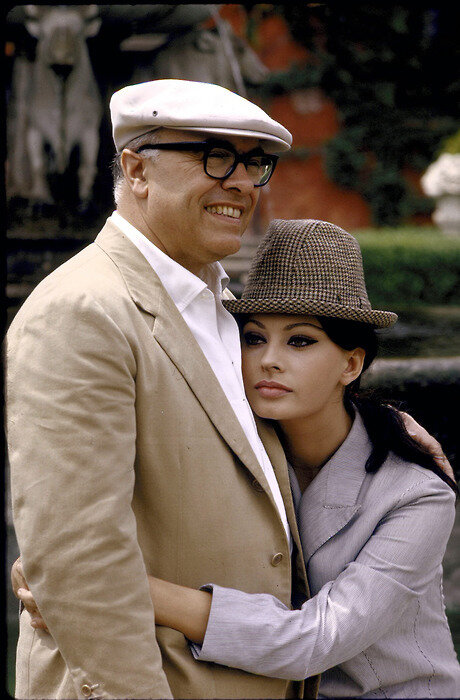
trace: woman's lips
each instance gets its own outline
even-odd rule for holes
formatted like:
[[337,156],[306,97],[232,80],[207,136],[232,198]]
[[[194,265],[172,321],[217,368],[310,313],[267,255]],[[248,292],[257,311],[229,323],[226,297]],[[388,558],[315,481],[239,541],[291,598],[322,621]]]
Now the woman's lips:
[[259,395],[265,398],[277,398],[293,391],[290,388],[276,382],[271,382],[264,380],[255,385],[255,389],[258,391]]

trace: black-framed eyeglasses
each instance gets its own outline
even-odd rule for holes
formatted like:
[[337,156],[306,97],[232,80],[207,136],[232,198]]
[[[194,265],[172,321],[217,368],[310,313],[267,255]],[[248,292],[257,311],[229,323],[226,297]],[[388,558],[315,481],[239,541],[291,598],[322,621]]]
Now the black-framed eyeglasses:
[[205,173],[211,178],[225,180],[235,171],[240,162],[244,164],[249,178],[256,188],[267,184],[274,171],[278,159],[277,155],[264,153],[262,149],[258,147],[246,153],[240,154],[228,141],[208,140],[201,142],[182,142],[146,144],[138,148],[136,152],[154,149],[203,152],[203,165]]

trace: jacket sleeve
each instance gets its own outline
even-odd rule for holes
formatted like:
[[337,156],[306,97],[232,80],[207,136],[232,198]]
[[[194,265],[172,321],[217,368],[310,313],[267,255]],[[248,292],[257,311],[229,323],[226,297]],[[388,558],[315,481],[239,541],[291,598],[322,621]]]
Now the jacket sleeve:
[[99,697],[172,698],[155,635],[154,613],[149,593],[146,571],[136,535],[136,521],[131,505],[133,495],[136,429],[135,412],[135,384],[136,366],[134,345],[98,302],[82,294],[75,300],[36,304],[25,314],[19,313],[10,330],[7,343],[7,424],[12,486],[14,524],[26,578],[55,643],[63,657],[75,684],[75,697],[83,698],[82,686],[93,685]]
[[355,560],[346,567],[335,580],[326,583],[314,597],[304,603],[300,610],[290,610],[274,597],[266,594],[249,594],[211,584],[213,591],[211,611],[203,646],[192,644],[192,652],[197,659],[214,662],[273,677],[301,679],[320,673],[352,658],[373,644],[399,621],[409,603],[423,592],[439,571],[455,516],[453,491],[437,476],[421,476],[421,481],[403,495],[396,507],[382,520]]

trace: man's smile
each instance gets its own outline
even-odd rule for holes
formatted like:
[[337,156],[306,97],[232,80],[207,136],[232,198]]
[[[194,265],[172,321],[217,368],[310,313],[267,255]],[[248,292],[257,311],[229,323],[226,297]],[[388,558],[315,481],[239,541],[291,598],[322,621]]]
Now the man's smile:
[[228,205],[219,204],[217,205],[209,205],[205,207],[206,211],[211,214],[222,215],[237,219],[241,218],[242,210],[240,207]]

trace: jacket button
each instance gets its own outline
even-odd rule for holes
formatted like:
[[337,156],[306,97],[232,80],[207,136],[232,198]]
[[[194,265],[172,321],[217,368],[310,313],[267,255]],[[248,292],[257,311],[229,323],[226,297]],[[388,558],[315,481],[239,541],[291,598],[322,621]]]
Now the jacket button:
[[281,553],[277,553],[272,557],[271,561],[271,565],[275,567],[279,565],[283,559],[283,554]]
[[252,486],[255,490],[259,492],[263,492],[264,490],[264,489],[257,479],[254,479],[252,482]]
[[81,690],[82,694],[86,697],[90,697],[92,693],[92,689],[88,684],[84,684],[83,686],[82,684]]

